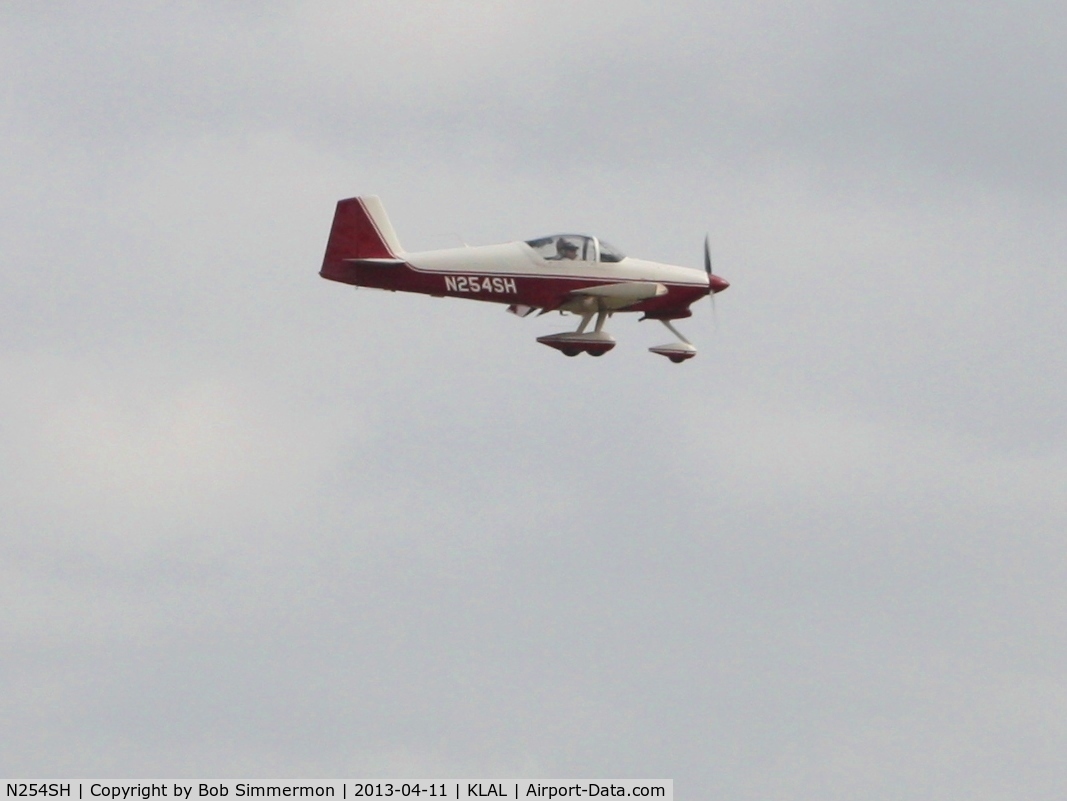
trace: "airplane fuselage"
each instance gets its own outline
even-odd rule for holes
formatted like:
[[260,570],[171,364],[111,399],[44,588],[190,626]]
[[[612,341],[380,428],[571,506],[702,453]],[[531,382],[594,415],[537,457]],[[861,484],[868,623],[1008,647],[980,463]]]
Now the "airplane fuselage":
[[643,312],[652,317],[667,315],[672,318],[689,316],[688,305],[709,294],[709,280],[704,271],[628,257],[613,263],[562,259],[554,260],[544,259],[522,241],[504,244],[403,254],[392,260],[353,259],[324,266],[322,277],[349,284],[382,289],[462,298],[542,309],[566,308],[577,290],[614,283],[633,282],[651,282],[663,285],[667,293],[626,306],[625,311]]

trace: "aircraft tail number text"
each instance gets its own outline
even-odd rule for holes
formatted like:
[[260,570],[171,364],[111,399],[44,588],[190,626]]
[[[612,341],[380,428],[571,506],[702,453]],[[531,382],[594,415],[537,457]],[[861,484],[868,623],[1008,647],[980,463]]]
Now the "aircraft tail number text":
[[445,276],[445,283],[446,291],[454,292],[512,294],[517,292],[515,279],[498,277],[482,276]]

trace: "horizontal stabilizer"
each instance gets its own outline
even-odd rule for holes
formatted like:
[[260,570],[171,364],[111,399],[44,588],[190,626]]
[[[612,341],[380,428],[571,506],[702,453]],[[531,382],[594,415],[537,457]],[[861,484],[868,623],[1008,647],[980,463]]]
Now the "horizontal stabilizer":
[[400,259],[380,258],[352,258],[342,260],[347,264],[359,266],[401,266],[405,264],[405,261]]

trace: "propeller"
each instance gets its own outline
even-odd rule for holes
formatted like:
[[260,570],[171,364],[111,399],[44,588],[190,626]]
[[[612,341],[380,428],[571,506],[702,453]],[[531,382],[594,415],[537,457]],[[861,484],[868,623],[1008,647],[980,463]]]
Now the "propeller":
[[718,331],[718,323],[717,310],[715,298],[715,292],[711,284],[711,280],[713,275],[712,268],[712,263],[710,251],[709,235],[706,234],[704,244],[704,267],[708,276],[709,284],[709,295],[712,307],[712,311],[715,331]]

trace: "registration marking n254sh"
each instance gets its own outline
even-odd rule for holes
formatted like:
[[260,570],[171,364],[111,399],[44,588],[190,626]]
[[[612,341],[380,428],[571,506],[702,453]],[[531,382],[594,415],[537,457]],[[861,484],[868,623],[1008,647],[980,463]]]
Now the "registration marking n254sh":
[[459,292],[488,292],[502,294],[513,294],[517,292],[515,278],[507,278],[484,276],[445,276],[445,283],[446,291]]

